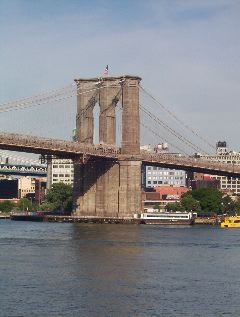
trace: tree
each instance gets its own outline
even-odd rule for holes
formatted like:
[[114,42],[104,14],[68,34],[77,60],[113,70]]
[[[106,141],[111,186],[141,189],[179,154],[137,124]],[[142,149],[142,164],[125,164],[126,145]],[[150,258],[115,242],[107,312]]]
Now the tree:
[[200,205],[199,201],[195,199],[190,195],[184,195],[186,196],[182,197],[181,201],[181,205],[183,206],[185,211],[200,211],[201,208]]
[[180,202],[176,202],[172,203],[168,203],[166,206],[167,211],[184,211],[184,207],[182,206]]
[[21,211],[32,211],[34,209],[33,206],[32,202],[28,199],[27,198],[24,198],[20,199],[20,200],[17,205],[17,209]]
[[8,213],[11,212],[15,205],[13,202],[8,201],[4,201],[0,203],[0,211],[4,213]]
[[192,190],[192,191],[185,194],[182,199],[188,196],[188,197],[191,196],[200,203],[201,210],[204,213],[214,212],[212,213],[221,213],[222,211],[222,201],[223,193],[218,190],[219,189],[213,188],[202,188],[200,189]]
[[221,205],[222,203],[222,212],[230,214],[235,214],[238,206],[238,203],[233,201],[231,197],[227,195],[223,197],[222,201]]
[[72,209],[72,187],[73,186],[62,183],[57,183],[52,185],[52,188],[48,190],[46,197],[46,203],[50,203],[52,207],[55,207],[52,209],[58,209],[62,211],[71,211]]
[[41,204],[38,209],[41,211],[54,211],[52,210],[56,209],[56,207],[54,203],[45,202]]
[[157,203],[153,206],[153,209],[158,209],[159,212],[160,209],[160,205],[161,204]]
[[233,209],[235,212],[236,213],[239,215],[240,215],[240,197],[238,197],[236,201],[234,203],[234,209]]

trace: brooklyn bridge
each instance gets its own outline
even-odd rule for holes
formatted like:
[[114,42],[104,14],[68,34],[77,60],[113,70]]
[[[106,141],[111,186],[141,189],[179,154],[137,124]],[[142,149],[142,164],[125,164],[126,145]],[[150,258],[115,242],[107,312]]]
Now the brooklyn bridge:
[[[123,75],[125,76],[82,79],[75,79],[77,100],[76,129],[75,141],[71,141],[14,133],[0,133],[0,149],[13,151],[26,152],[47,155],[53,155],[60,158],[71,158],[74,163],[74,184],[73,188],[74,196],[74,215],[79,216],[132,218],[134,214],[141,212],[141,169],[143,165],[152,165],[175,169],[187,170],[231,177],[240,177],[240,167],[233,164],[216,162],[187,155],[148,152],[140,149],[140,112],[151,117],[157,122],[164,124],[160,118],[156,118],[151,112],[140,104],[139,94],[141,78],[137,76]],[[57,100],[64,98],[65,90],[61,90],[38,96],[21,101],[6,105],[4,110],[21,109],[33,104],[45,103],[52,99]],[[99,123],[99,143],[94,145],[94,119],[93,112],[96,104],[100,106]],[[121,113],[122,127],[120,145],[117,145],[116,136],[116,106],[121,103]],[[179,140],[187,144],[195,149],[194,145],[182,136],[178,136]],[[168,127],[169,132],[177,134],[173,129]]]

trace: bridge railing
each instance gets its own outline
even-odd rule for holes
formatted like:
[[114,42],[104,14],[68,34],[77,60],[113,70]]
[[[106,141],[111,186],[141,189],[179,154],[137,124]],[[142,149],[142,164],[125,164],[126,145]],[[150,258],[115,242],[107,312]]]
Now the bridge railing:
[[157,162],[182,166],[186,166],[193,167],[205,169],[220,170],[228,172],[239,173],[240,173],[240,167],[239,165],[226,163],[210,160],[199,158],[180,156],[168,154],[159,154],[143,153],[141,154],[143,161],[157,163]]
[[[24,152],[24,149],[33,149],[37,152],[45,151],[47,153],[51,154],[58,153],[76,155],[81,155],[81,154],[99,157],[103,157],[117,159],[121,152],[119,148],[111,145],[103,144],[96,145],[63,140],[52,139],[33,136],[9,133],[0,133],[0,149],[2,144],[4,148],[12,150],[21,148]],[[224,163],[200,158],[187,157],[179,155],[165,154],[147,153],[143,151],[139,157],[139,159],[148,163],[160,163],[168,165],[188,167],[220,171],[224,171],[230,173],[240,174],[240,165]]]
[[0,133],[0,145],[3,144],[6,146],[9,146],[9,148],[16,146],[17,147],[23,147],[36,149],[49,150],[53,152],[56,151],[65,153],[80,154],[99,156],[103,157],[116,158],[120,152],[120,148],[110,145],[106,145],[102,144],[96,145],[76,142],[64,140],[60,140],[47,138],[38,137],[34,136],[9,133]]

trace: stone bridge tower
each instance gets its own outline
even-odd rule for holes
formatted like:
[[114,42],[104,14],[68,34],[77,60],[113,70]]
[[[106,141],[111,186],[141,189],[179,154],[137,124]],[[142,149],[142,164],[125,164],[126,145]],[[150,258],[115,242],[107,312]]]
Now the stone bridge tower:
[[139,92],[139,83],[141,78],[134,76],[123,76],[119,77],[111,77],[84,79],[80,79],[76,80],[78,92],[76,126],[76,136],[78,142],[93,144],[94,125],[93,110],[96,103],[100,105],[99,130],[99,137],[100,143],[113,146],[116,145],[116,114],[115,109],[118,101],[120,100],[122,104],[122,129],[121,152],[121,159],[115,161],[99,158],[91,159],[75,163],[74,200],[74,209],[75,215],[80,216],[132,218],[134,213],[139,212],[141,208],[141,162],[138,158],[140,151]]

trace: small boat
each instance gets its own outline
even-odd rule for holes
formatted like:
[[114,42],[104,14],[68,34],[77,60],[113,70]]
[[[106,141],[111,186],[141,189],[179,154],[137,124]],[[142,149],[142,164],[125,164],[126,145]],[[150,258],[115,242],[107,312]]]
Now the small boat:
[[140,223],[145,224],[150,224],[169,225],[190,225],[194,224],[195,217],[196,213],[188,212],[158,212],[152,213],[146,212],[148,213],[142,213],[140,216]]
[[233,216],[231,217],[225,217],[223,221],[222,221],[220,225],[222,229],[223,228],[240,228],[240,216]]

